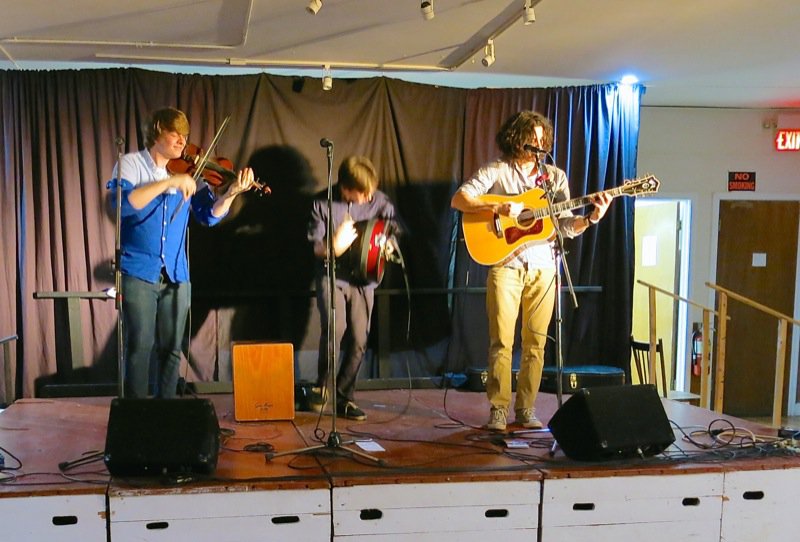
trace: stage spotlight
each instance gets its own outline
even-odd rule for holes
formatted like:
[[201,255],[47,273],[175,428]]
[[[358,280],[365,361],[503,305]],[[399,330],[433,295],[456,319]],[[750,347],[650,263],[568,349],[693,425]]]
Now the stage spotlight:
[[425,20],[430,20],[434,18],[435,14],[433,4],[433,0],[423,0],[420,5],[421,14]]
[[322,6],[322,0],[310,0],[306,8],[309,13],[316,15],[321,8]]
[[486,46],[484,48],[484,56],[482,60],[482,64],[486,67],[491,66],[496,60],[495,56],[495,52],[493,40],[489,39]]
[[620,81],[622,85],[633,85],[637,83],[639,81],[637,76],[631,74],[627,74],[622,77]]
[[536,20],[535,13],[534,9],[532,5],[532,0],[525,0],[523,12],[523,21],[524,25],[528,25],[533,24]]
[[323,91],[328,91],[332,89],[333,81],[329,65],[325,65],[323,68],[322,87]]

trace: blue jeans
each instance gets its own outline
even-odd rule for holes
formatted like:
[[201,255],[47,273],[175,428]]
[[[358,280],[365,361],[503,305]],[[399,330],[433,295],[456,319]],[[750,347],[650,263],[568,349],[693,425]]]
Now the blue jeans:
[[190,282],[172,283],[162,278],[154,284],[123,274],[122,281],[122,302],[125,344],[125,373],[124,377],[126,397],[147,397],[150,380],[151,362],[157,375],[154,392],[157,397],[171,398],[176,396],[183,341],[190,302]]

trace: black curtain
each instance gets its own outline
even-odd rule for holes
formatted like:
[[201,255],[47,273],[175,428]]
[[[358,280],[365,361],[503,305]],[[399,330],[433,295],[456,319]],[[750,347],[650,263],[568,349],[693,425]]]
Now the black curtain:
[[[228,217],[216,228],[190,227],[190,252],[193,293],[189,379],[230,379],[229,342],[236,340],[279,340],[292,342],[300,359],[313,357],[320,331],[310,293],[310,253],[304,235],[310,196],[326,186],[326,159],[318,141],[324,136],[335,142],[335,168],[347,154],[366,154],[377,164],[383,188],[397,204],[407,234],[400,240],[406,266],[390,266],[381,288],[391,302],[376,320],[392,318],[390,335],[374,339],[389,356],[383,376],[435,374],[485,362],[485,313],[480,294],[449,293],[465,285],[482,286],[484,270],[468,261],[459,240],[457,216],[448,206],[453,191],[479,164],[495,155],[494,136],[503,119],[520,108],[536,108],[553,118],[557,137],[556,160],[570,175],[573,196],[614,186],[635,173],[639,88],[608,86],[547,89],[466,90],[415,84],[383,78],[336,80],[332,91],[323,92],[317,79],[266,75],[224,76],[180,75],[133,69],[0,72],[0,168],[0,251],[0,336],[20,335],[13,352],[17,396],[33,396],[38,382],[55,374],[64,322],[58,321],[53,300],[33,299],[33,292],[98,292],[113,285],[114,223],[104,206],[105,186],[117,156],[116,138],[123,137],[125,153],[143,147],[140,125],[152,109],[172,105],[185,110],[192,124],[191,141],[202,146],[208,143],[226,115],[232,117],[216,151],[239,167],[249,163],[274,193],[261,199],[252,192],[239,199]],[[567,315],[570,357],[627,366],[632,284],[632,205],[623,198],[613,204],[608,219],[572,244],[568,258],[576,283],[600,285],[602,291]],[[74,372],[112,380],[116,377],[116,313],[112,302],[91,299],[80,301],[84,357],[75,361]]]

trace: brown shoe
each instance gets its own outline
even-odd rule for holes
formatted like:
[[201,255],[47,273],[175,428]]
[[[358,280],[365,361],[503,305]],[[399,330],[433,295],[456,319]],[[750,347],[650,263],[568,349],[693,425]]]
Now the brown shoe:
[[525,428],[534,429],[543,429],[543,423],[536,418],[534,408],[523,408],[515,411],[515,422]]
[[492,407],[490,412],[490,416],[489,420],[486,425],[486,428],[493,431],[505,431],[507,426],[507,413],[505,409]]
[[308,399],[309,410],[317,413],[321,412],[325,406],[327,396],[326,389],[321,387],[312,387],[309,392]]

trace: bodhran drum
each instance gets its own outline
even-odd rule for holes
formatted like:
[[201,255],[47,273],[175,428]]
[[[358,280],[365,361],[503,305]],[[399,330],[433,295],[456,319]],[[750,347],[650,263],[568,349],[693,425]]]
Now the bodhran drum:
[[387,255],[388,240],[392,234],[393,226],[389,221],[375,218],[370,220],[358,221],[354,225],[358,235],[354,242],[339,259],[339,263],[351,272],[354,279],[364,284],[372,282],[379,283],[383,277]]

